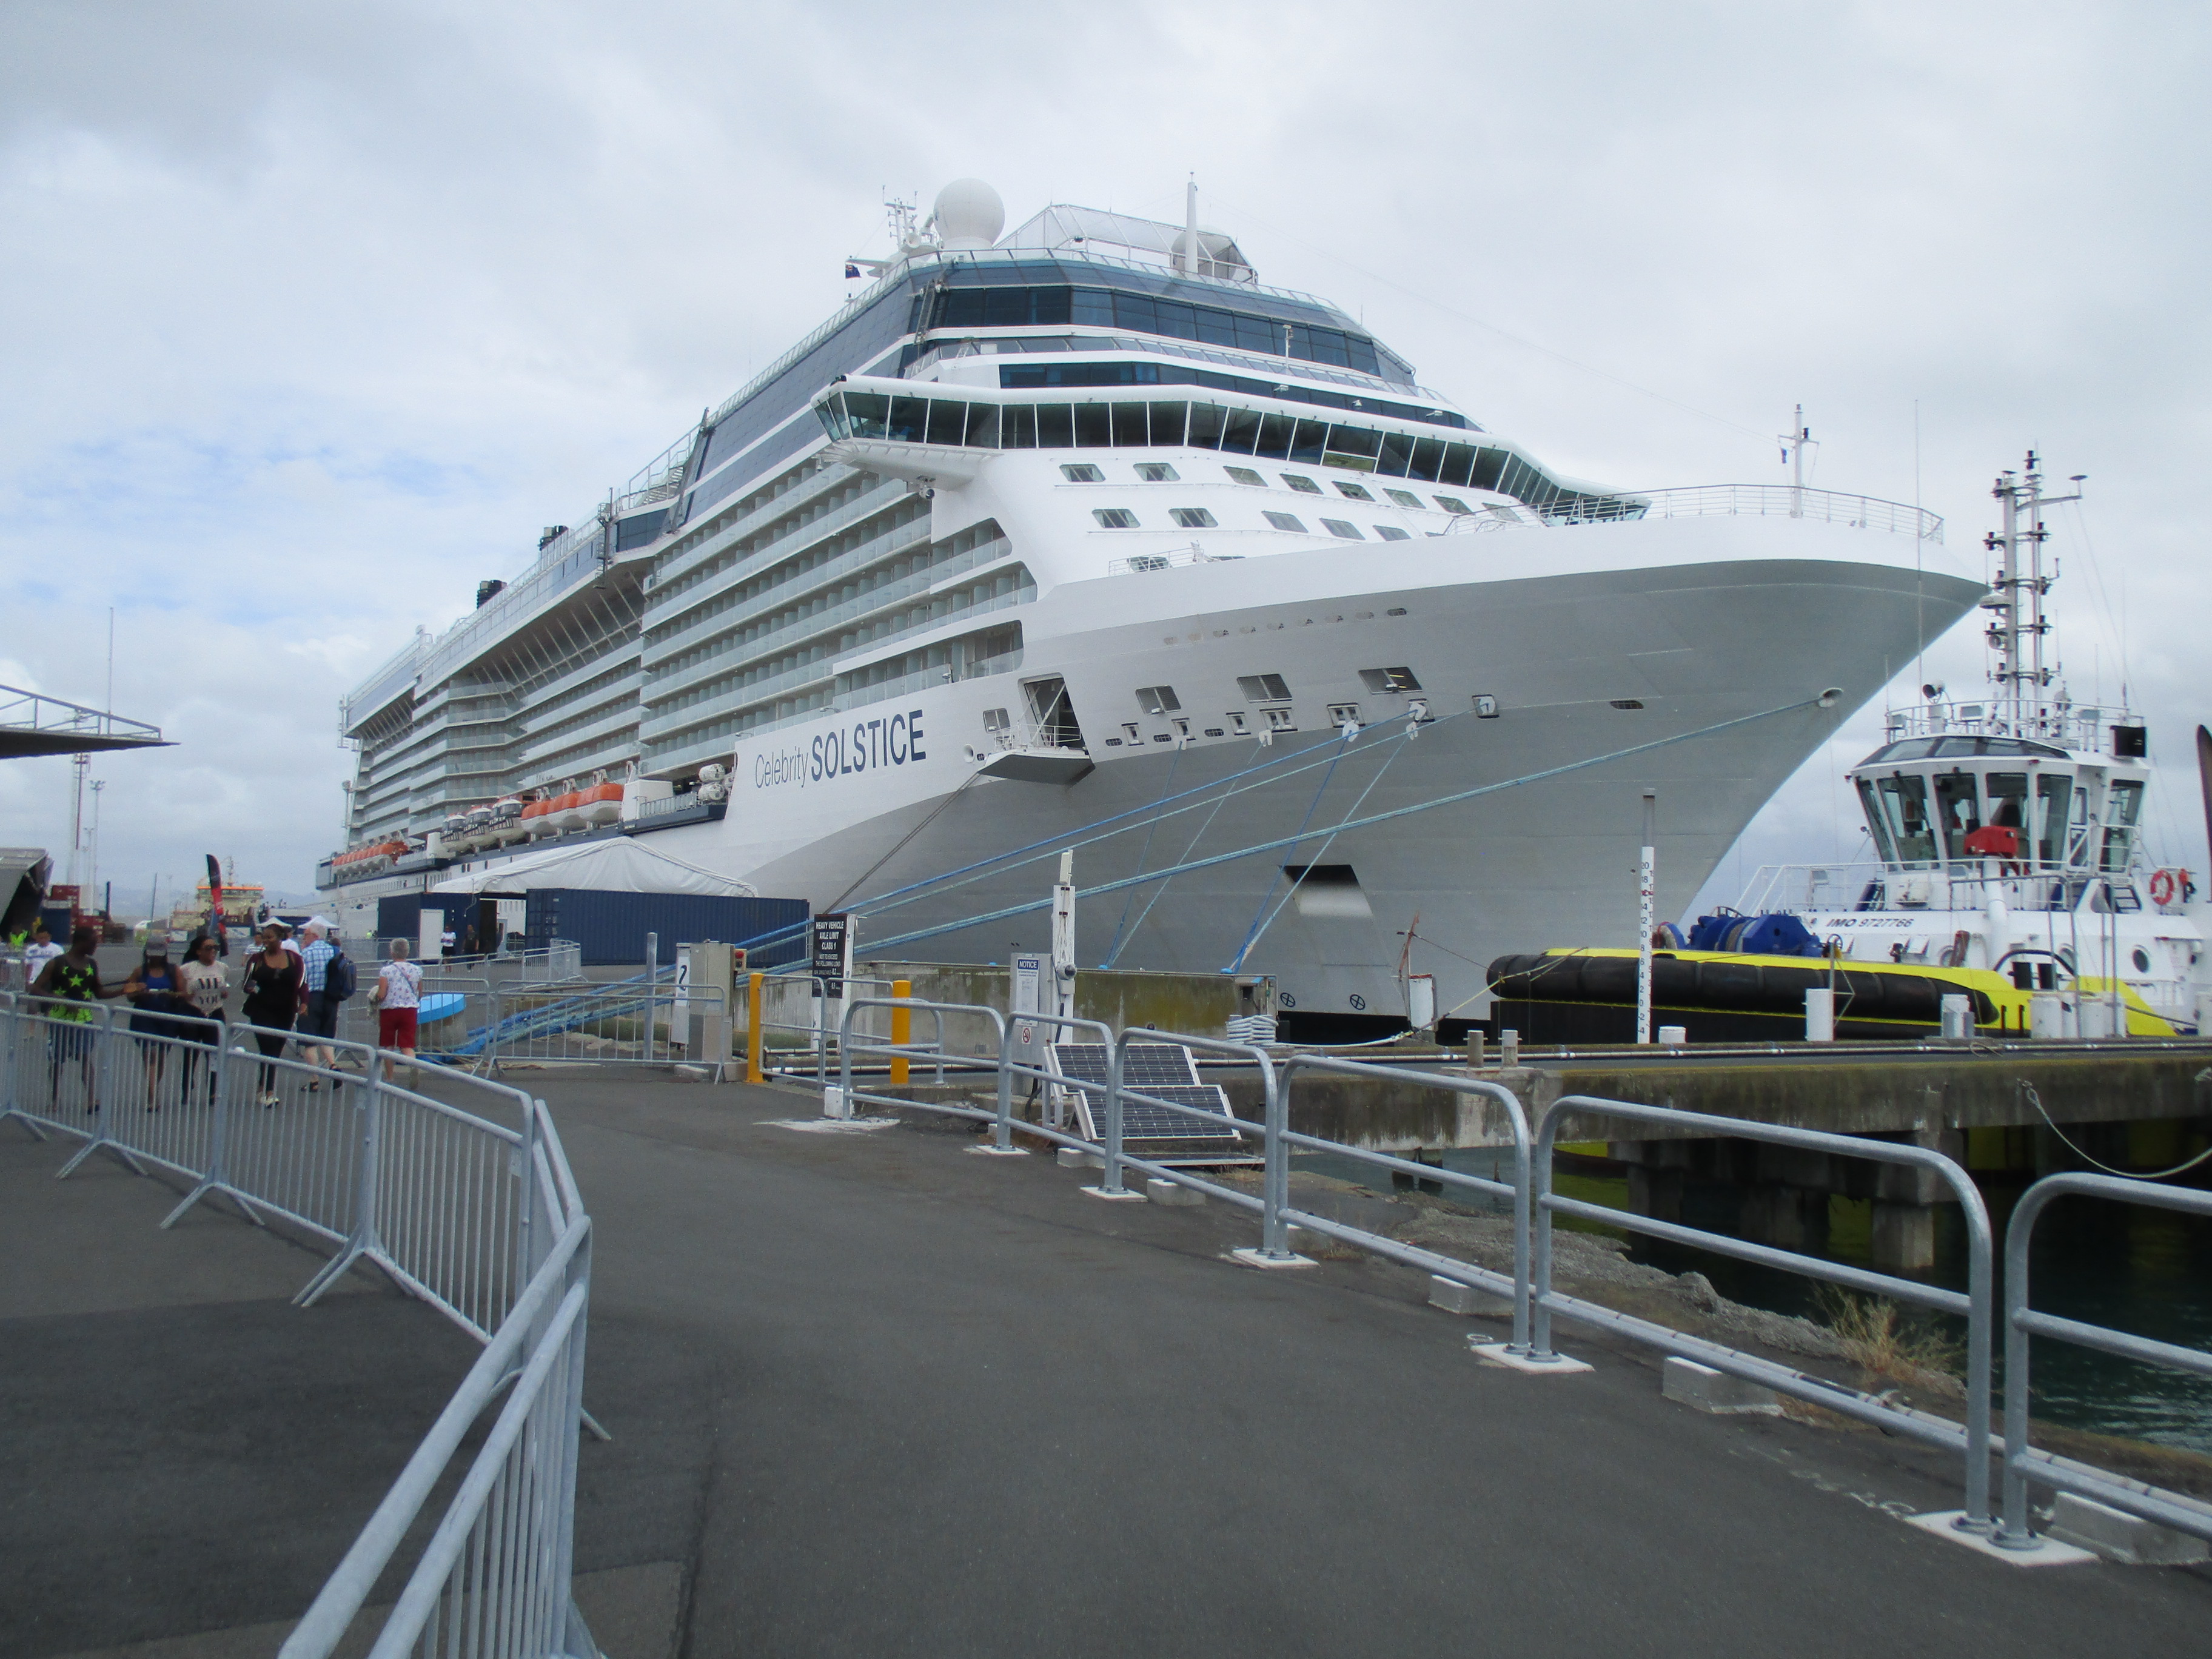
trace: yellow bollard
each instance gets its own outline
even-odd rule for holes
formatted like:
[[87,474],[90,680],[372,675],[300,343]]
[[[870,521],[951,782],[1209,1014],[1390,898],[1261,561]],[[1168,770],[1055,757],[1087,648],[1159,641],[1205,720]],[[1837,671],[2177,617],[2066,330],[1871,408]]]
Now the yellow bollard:
[[748,1023],[746,1073],[746,1082],[758,1084],[765,1081],[763,1066],[763,1014],[764,973],[755,970],[748,975]]
[[[912,1012],[906,1007],[894,1007],[891,1012],[891,1042],[896,1047],[904,1047],[911,1042]],[[908,1082],[909,1065],[904,1055],[899,1054],[891,1059],[890,1081],[893,1087],[904,1086]],[[905,980],[896,980],[891,986],[894,998],[909,998],[912,994],[911,981]]]

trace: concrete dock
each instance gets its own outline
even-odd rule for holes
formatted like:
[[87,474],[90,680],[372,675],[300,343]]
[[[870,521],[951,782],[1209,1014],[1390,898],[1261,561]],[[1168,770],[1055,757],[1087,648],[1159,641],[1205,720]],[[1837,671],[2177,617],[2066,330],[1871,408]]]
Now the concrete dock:
[[[724,1655],[1463,1654],[1470,1650],[1766,1656],[2199,1650],[2212,1613],[2212,1575],[2198,1568],[2014,1568],[1915,1530],[1902,1516],[1957,1506],[1956,1462],[1868,1433],[1767,1417],[1706,1417],[1662,1398],[1657,1357],[1568,1333],[1590,1373],[1538,1379],[1484,1366],[1468,1350],[1468,1322],[1428,1307],[1421,1276],[1363,1258],[1263,1274],[1224,1259],[1254,1229],[1224,1207],[1099,1204],[1049,1158],[974,1158],[963,1130],[913,1127],[830,1134],[775,1127],[813,1110],[802,1094],[574,1071],[527,1074],[555,1109],[597,1231],[586,1396],[615,1440],[585,1443],[578,1516],[579,1597],[613,1659]],[[473,1355],[441,1319],[365,1278],[305,1313],[286,1304],[319,1258],[204,1206],[165,1234],[166,1189],[97,1158],[66,1184],[50,1179],[69,1148],[0,1133],[0,1654],[208,1659],[272,1653]]]

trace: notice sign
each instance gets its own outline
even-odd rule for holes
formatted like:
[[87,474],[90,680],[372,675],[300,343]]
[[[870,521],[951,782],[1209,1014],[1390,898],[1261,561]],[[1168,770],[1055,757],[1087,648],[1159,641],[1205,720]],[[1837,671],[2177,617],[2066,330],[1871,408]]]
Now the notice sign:
[[821,994],[830,1000],[842,1000],[844,994],[844,980],[848,967],[850,939],[848,914],[834,913],[814,916],[811,921],[811,973],[824,983]]

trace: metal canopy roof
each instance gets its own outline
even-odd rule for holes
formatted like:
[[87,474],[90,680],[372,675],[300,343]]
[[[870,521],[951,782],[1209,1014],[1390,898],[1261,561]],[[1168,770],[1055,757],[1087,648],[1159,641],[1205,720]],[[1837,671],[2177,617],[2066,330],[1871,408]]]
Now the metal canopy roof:
[[0,685],[0,759],[168,746],[158,727],[11,686]]

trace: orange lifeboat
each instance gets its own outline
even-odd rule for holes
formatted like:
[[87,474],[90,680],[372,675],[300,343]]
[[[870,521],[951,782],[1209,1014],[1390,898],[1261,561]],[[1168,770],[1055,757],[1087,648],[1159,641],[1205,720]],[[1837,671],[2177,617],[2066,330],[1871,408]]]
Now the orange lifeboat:
[[587,826],[597,827],[617,823],[621,818],[623,789],[621,784],[604,781],[580,793],[579,799],[581,815]]
[[565,833],[586,828],[586,821],[581,806],[581,794],[578,792],[571,791],[556,798],[552,804],[550,821],[557,831]]
[[554,805],[549,800],[538,799],[523,806],[519,823],[532,838],[550,836],[556,833],[550,817]]

